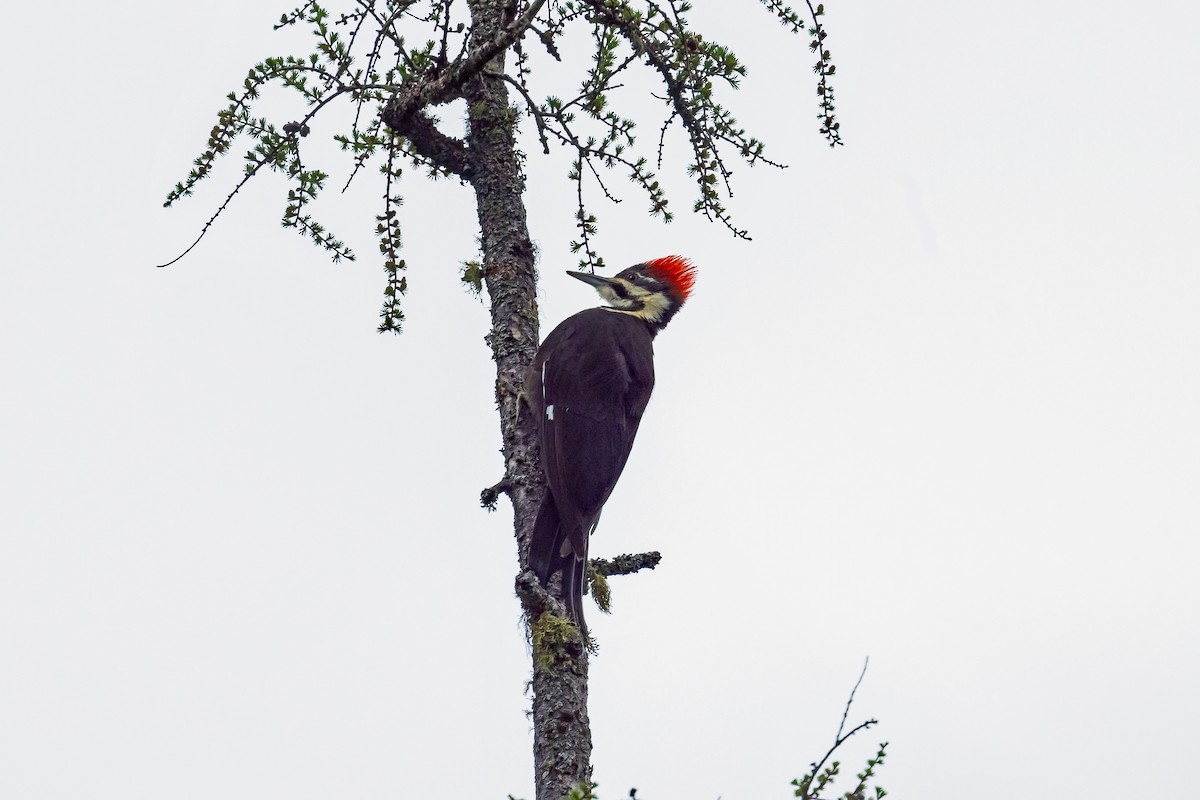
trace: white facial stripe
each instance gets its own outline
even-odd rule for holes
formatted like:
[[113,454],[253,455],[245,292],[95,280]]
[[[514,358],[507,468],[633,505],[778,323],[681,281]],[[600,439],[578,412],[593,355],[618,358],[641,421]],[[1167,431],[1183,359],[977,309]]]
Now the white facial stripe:
[[643,307],[640,311],[634,312],[639,316],[651,322],[658,321],[670,306],[670,301],[666,295],[662,293],[655,293],[645,292],[642,299]]
[[598,291],[612,306],[609,310],[634,316],[652,322],[659,321],[670,305],[670,301],[664,293],[655,293],[623,279],[617,279],[626,290],[627,296],[622,299],[609,285],[598,287]]
[[546,407],[546,416],[548,420],[553,421],[554,419],[554,406],[555,405],[551,404]]

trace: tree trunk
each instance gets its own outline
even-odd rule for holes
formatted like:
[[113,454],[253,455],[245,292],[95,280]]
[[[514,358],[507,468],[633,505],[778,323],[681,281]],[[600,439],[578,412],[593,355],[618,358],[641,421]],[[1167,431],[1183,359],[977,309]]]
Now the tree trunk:
[[[521,414],[519,397],[526,372],[539,345],[535,261],[523,199],[525,187],[521,155],[516,148],[515,135],[518,112],[510,106],[506,83],[497,75],[503,71],[503,52],[479,75],[462,86],[469,114],[470,181],[476,193],[485,280],[490,298],[492,327],[487,340],[497,367],[496,393],[505,459],[507,493],[513,505],[519,564],[518,591],[529,625],[545,610],[530,592],[520,590],[520,585],[536,578],[524,574],[530,533],[546,485],[540,465],[536,426],[528,413]],[[570,647],[547,666],[533,654],[533,694],[534,759],[537,800],[561,800],[572,789],[590,778],[591,735],[587,713],[587,653],[584,647]],[[509,20],[513,9],[501,0],[476,0],[470,3],[476,41],[488,41]]]

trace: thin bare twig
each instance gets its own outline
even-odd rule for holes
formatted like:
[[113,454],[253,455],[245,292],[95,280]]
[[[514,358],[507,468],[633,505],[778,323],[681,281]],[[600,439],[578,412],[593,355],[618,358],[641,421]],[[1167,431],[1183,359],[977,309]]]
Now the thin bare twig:
[[869,661],[869,656],[865,659],[863,669],[852,690],[844,710],[843,716],[834,743],[820,761],[811,765],[812,776],[816,776],[827,761],[840,746],[859,731],[865,730],[878,723],[877,719],[872,718],[862,723],[843,735],[844,726],[855,695],[865,675]]
[[851,692],[844,710],[843,715],[838,730],[836,738],[840,738],[856,693],[864,677],[869,665],[869,655],[864,658],[864,664],[859,676]]

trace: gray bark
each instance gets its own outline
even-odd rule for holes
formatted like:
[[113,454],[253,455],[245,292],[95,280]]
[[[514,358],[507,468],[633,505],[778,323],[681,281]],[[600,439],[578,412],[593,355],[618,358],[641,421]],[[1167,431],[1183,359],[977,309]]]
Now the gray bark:
[[[472,54],[466,61],[474,71],[456,65],[435,81],[425,82],[395,96],[383,113],[385,124],[404,137],[420,155],[466,180],[475,190],[483,260],[483,275],[490,299],[491,330],[486,338],[496,364],[496,397],[505,463],[505,479],[493,489],[504,491],[512,501],[519,563],[516,589],[528,624],[532,625],[546,609],[566,614],[559,601],[550,597],[526,568],[529,536],[545,490],[535,421],[520,409],[523,381],[539,344],[535,259],[523,199],[525,184],[521,154],[515,140],[519,112],[511,106],[503,72],[506,49],[496,46],[507,37],[514,39],[542,3],[534,2],[514,26],[515,5],[501,0],[470,0]],[[587,709],[588,654],[582,642],[573,641],[556,648],[553,660],[533,658],[533,721],[536,800],[562,800],[570,791],[591,778],[591,737]],[[426,111],[427,105],[447,102],[459,96],[467,100],[469,129],[465,143],[441,132]],[[478,53],[497,52],[485,65]]]
[[[506,469],[507,493],[512,503],[519,556],[519,593],[528,623],[535,621],[545,606],[535,580],[524,574],[530,533],[545,489],[535,425],[529,414],[520,415],[519,394],[539,343],[535,259],[523,199],[525,180],[515,138],[517,111],[511,107],[505,82],[493,74],[503,70],[503,52],[480,74],[463,85],[470,125],[468,144],[472,164],[470,181],[476,193],[485,280],[490,299],[492,327],[487,339],[497,366],[496,391]],[[534,759],[537,800],[561,800],[572,789],[590,777],[591,734],[587,713],[587,652],[583,647],[569,648],[548,669],[533,659],[533,699]],[[471,4],[475,38],[483,42],[493,38],[506,21],[505,2],[478,0]]]

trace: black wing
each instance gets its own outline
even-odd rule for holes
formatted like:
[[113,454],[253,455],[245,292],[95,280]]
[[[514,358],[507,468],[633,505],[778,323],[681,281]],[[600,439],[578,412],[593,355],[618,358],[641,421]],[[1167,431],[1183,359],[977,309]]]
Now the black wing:
[[586,540],[626,464],[639,425],[654,385],[652,334],[646,323],[632,316],[603,309],[589,309],[570,318],[553,331],[542,348],[546,357],[540,365],[542,456],[549,489],[553,494],[566,543],[579,559],[586,556]]

